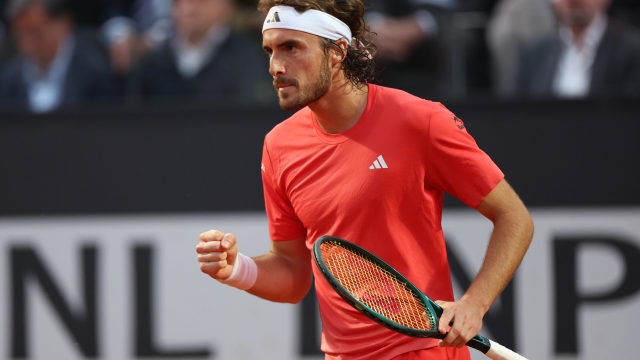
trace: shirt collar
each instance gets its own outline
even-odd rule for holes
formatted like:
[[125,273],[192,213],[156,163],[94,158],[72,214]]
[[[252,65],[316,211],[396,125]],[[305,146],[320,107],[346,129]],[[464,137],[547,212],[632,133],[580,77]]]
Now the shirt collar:
[[76,43],[75,36],[71,33],[62,43],[58,50],[54,59],[47,69],[42,69],[37,65],[35,61],[29,58],[25,58],[24,76],[25,80],[30,84],[37,82],[62,82],[66,75]]
[[214,26],[209,31],[201,43],[195,46],[188,43],[186,39],[180,36],[174,36],[171,42],[177,64],[178,70],[183,76],[191,77],[198,73],[209,61],[213,57],[217,47],[226,39],[230,32],[229,28],[225,26]]
[[230,31],[227,26],[214,26],[209,30],[201,43],[197,45],[190,45],[184,37],[177,35],[173,37],[172,45],[177,54],[191,51],[196,51],[204,53],[208,53],[224,41]]
[[[588,50],[594,51],[598,46],[607,28],[608,20],[604,13],[598,13],[591,22],[586,29],[584,35],[582,47],[585,50],[590,51]],[[570,28],[566,26],[561,26],[559,29],[560,38],[566,46],[577,47],[576,40]]]

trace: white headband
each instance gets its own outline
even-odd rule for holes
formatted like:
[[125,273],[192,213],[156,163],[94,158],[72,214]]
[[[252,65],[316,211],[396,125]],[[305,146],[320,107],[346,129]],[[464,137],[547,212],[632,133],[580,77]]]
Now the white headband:
[[344,38],[351,43],[352,35],[350,28],[342,21],[331,15],[321,11],[310,9],[301,13],[289,6],[275,6],[270,9],[264,22],[262,32],[266,30],[274,28],[296,30],[312,34],[335,41]]

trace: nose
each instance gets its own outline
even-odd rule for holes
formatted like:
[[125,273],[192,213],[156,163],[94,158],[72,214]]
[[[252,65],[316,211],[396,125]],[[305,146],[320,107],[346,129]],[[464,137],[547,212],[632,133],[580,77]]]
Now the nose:
[[269,72],[273,77],[286,75],[285,74],[285,70],[284,61],[283,62],[276,54],[272,54],[270,61]]

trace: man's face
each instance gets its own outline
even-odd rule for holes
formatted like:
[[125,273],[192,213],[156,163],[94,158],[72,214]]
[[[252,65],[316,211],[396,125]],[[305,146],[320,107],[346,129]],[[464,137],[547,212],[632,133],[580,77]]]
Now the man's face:
[[554,6],[560,22],[567,26],[573,26],[584,27],[590,24],[590,23],[598,13],[604,11],[609,4],[611,0],[554,0]]
[[34,4],[21,11],[12,18],[11,27],[16,40],[17,46],[20,53],[34,60],[41,68],[46,69],[56,56],[59,47],[71,30],[71,20],[67,17],[54,18],[49,15],[42,4]]
[[270,66],[269,71],[274,79],[273,83],[278,95],[280,106],[286,110],[298,110],[323,97],[330,89],[332,78],[329,61],[329,56],[323,49],[317,36],[299,31],[284,29],[269,29],[263,33],[263,48],[270,57]]
[[190,38],[202,36],[208,32],[211,27],[226,24],[231,16],[232,10],[232,0],[173,0],[173,17],[177,32],[183,36]]

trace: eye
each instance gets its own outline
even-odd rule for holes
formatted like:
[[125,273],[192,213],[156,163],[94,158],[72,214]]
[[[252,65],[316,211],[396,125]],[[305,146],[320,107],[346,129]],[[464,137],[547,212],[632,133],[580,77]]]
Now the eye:
[[296,48],[296,46],[294,45],[287,45],[286,47],[287,51],[289,51],[290,52],[295,50]]

